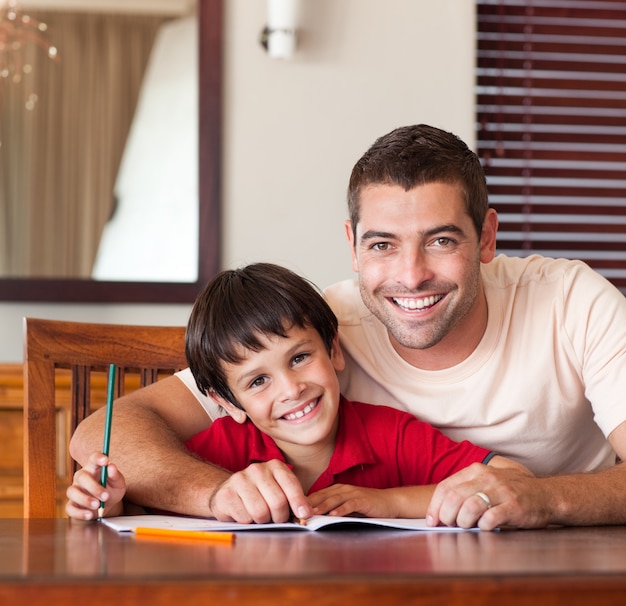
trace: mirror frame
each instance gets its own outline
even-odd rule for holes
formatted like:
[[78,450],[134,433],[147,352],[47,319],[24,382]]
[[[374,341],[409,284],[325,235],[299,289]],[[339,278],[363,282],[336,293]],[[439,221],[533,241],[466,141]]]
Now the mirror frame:
[[198,0],[197,8],[199,47],[199,146],[198,152],[199,168],[199,236],[198,279],[195,283],[118,282],[83,279],[56,279],[0,278],[0,301],[108,303],[182,303],[193,302],[205,283],[220,269],[220,237],[221,159],[222,77],[222,26],[223,0]]

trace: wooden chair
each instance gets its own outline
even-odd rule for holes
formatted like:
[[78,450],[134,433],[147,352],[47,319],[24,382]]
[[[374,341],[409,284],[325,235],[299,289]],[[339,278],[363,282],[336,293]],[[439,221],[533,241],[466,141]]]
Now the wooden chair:
[[[24,518],[48,518],[57,516],[56,500],[62,497],[65,486],[60,486],[57,493],[58,469],[66,467],[62,478],[65,483],[70,482],[76,466],[67,452],[69,438],[77,426],[92,410],[95,376],[99,375],[101,400],[100,405],[105,401],[107,372],[110,363],[117,365],[115,397],[149,384],[187,366],[184,349],[185,328],[86,323],[25,318],[24,327]],[[59,372],[69,375],[71,400],[65,408],[59,405],[55,385],[58,381]],[[59,439],[62,429],[65,420],[65,439]]]

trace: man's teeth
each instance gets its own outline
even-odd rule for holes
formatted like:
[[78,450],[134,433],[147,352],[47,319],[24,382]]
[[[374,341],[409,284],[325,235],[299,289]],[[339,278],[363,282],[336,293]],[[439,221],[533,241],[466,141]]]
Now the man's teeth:
[[304,416],[309,413],[314,409],[317,404],[316,401],[309,404],[304,408],[294,413],[285,415],[284,418],[287,420],[293,420],[298,419]]
[[434,296],[419,298],[402,298],[394,297],[393,300],[400,308],[407,310],[417,310],[426,308],[432,306],[443,298],[443,295],[434,295]]

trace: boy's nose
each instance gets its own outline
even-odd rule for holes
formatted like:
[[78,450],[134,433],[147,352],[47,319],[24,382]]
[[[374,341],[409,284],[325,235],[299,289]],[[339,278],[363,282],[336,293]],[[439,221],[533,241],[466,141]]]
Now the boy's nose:
[[281,377],[280,388],[280,395],[283,400],[297,399],[303,391],[306,385],[301,380],[299,376],[292,372],[286,373]]

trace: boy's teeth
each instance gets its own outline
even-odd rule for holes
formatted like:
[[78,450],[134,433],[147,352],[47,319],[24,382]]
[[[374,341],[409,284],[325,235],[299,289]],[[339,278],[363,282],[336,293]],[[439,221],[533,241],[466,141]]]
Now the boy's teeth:
[[305,408],[295,413],[289,414],[284,416],[285,419],[290,420],[294,420],[302,417],[312,411],[316,404],[316,402],[311,402],[313,403],[308,404]]
[[424,297],[420,299],[412,298],[404,298],[394,297],[393,300],[398,306],[404,309],[411,310],[421,309],[432,306],[443,298],[443,295],[436,295],[428,297]]

